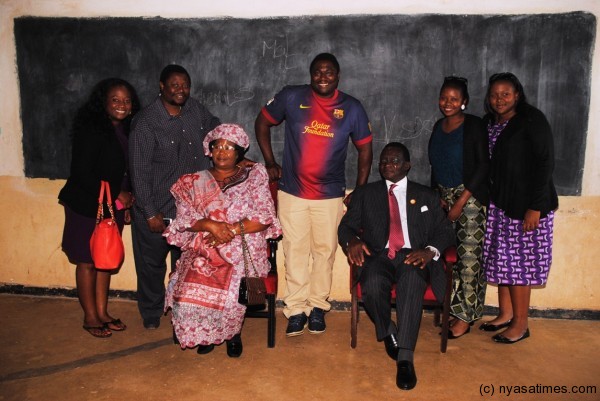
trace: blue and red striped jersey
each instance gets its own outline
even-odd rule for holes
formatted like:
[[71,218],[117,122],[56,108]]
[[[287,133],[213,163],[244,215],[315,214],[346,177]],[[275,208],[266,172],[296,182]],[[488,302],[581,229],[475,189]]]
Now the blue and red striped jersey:
[[337,90],[332,98],[322,98],[315,94],[309,84],[285,87],[263,107],[262,114],[273,124],[278,124],[285,120],[285,129],[284,152],[282,163],[282,177],[279,183],[279,188],[288,193],[306,199],[327,199],[344,196],[346,187],[345,182],[345,164],[349,138],[356,146],[372,141],[372,135],[368,117],[361,103],[353,97]]

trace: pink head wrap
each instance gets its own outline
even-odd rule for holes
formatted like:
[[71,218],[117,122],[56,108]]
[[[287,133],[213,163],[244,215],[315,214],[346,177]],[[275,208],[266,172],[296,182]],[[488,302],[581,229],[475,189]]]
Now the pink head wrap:
[[224,139],[234,143],[242,148],[247,149],[249,145],[249,139],[247,134],[243,128],[236,124],[221,124],[207,134],[203,142],[204,154],[208,156],[211,154],[209,146],[210,142],[219,139]]

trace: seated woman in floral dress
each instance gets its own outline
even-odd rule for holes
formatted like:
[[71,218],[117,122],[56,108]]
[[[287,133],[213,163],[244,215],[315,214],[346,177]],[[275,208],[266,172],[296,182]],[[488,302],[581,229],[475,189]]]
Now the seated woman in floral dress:
[[169,243],[181,248],[182,254],[175,271],[170,278],[166,296],[166,308],[171,308],[174,333],[182,348],[198,347],[198,354],[205,354],[213,350],[215,345],[227,342],[227,354],[231,357],[239,357],[242,352],[241,332],[246,307],[238,303],[239,285],[244,273],[244,260],[242,246],[242,235],[246,241],[255,267],[260,277],[266,276],[270,268],[267,258],[267,238],[276,238],[282,233],[268,185],[268,177],[265,167],[259,163],[247,168],[238,165],[249,145],[249,139],[242,127],[234,124],[222,124],[207,134],[204,143],[204,153],[212,158],[213,167],[208,170],[182,176],[171,188],[177,207],[177,216],[163,234]]

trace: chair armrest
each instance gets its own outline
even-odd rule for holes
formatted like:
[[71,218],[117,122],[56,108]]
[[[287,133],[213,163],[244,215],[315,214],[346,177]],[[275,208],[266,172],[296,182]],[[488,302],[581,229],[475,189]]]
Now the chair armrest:
[[276,210],[277,210],[278,204],[277,200],[278,200],[277,194],[278,192],[278,182],[276,181],[271,181],[269,184],[269,190],[271,194],[274,203],[275,209]]
[[357,272],[358,267],[357,266],[353,264],[349,264],[350,269],[349,270],[349,283],[350,293],[352,293],[354,287],[355,287]]
[[446,248],[443,253],[443,258],[446,263],[450,263],[453,264],[457,262],[457,251],[455,246],[451,246],[447,248]]
[[270,273],[278,274],[277,273],[277,268],[276,255],[278,247],[278,243],[279,238],[277,239],[267,239],[267,258],[270,264]]

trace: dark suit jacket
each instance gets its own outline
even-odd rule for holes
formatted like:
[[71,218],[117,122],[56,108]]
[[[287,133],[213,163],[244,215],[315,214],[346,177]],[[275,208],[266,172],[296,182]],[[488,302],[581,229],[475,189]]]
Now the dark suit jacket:
[[[558,199],[552,178],[554,167],[554,147],[551,129],[547,120],[541,111],[529,105],[524,105],[508,123],[498,138],[492,153],[490,168],[490,199],[510,217],[516,219],[524,219],[525,212],[529,209],[541,211],[541,218],[558,207]],[[489,123],[493,119],[492,115],[485,115],[484,123]]]
[[[489,152],[488,135],[486,127],[483,123],[481,118],[470,114],[465,114],[463,133],[463,184],[481,204],[486,205],[489,203]],[[434,189],[438,185],[432,170],[431,182]],[[436,130],[444,119],[440,119],[435,123],[432,133]]]
[[[387,187],[384,179],[357,188],[353,193],[349,207],[338,228],[338,241],[345,251],[348,243],[355,236],[360,237],[371,251],[372,257],[384,252],[389,236],[389,209]],[[420,249],[429,246],[435,247],[442,253],[447,247],[455,245],[456,237],[454,230],[441,207],[438,194],[427,187],[408,180],[406,201],[407,219],[409,237],[412,249]],[[433,292],[438,300],[442,300],[445,293],[445,276],[441,260],[431,262],[428,266]],[[367,266],[369,257],[365,255]]]

